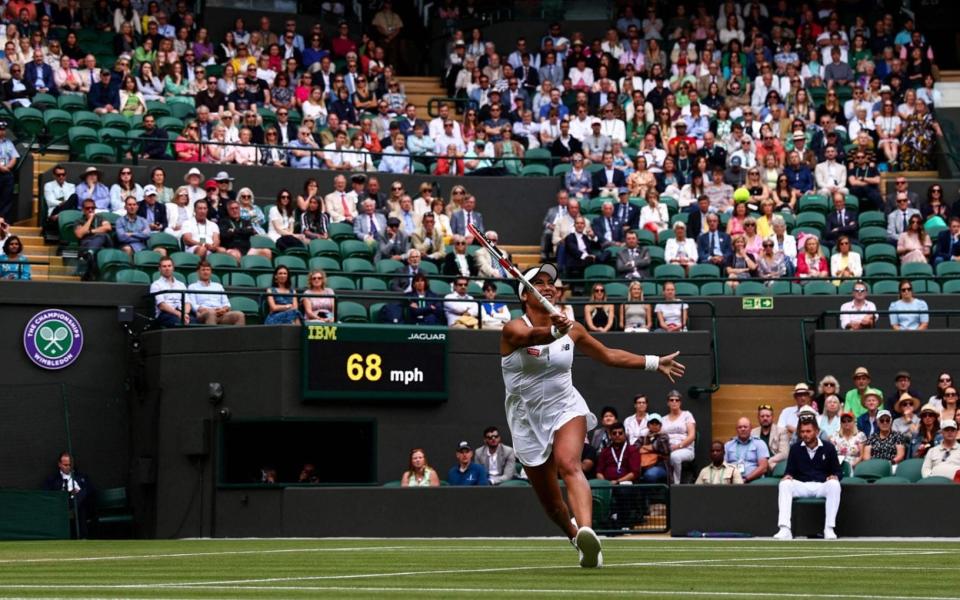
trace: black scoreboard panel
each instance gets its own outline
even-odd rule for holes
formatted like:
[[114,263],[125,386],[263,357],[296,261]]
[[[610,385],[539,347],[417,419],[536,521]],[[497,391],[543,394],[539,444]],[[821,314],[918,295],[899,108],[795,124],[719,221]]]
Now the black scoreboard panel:
[[340,399],[379,400],[407,399],[412,400],[446,400],[448,392],[447,371],[447,334],[445,328],[370,325],[366,324],[328,324],[307,322],[303,327],[303,382],[302,395],[305,400],[336,400]]

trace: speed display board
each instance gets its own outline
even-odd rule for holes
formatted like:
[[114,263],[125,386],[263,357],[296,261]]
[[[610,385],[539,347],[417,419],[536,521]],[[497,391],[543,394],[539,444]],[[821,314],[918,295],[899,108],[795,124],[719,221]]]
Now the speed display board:
[[448,393],[447,380],[447,332],[442,328],[370,325],[366,324],[329,324],[308,322],[303,327],[303,382],[302,395],[305,400],[390,400],[399,399],[445,401]]

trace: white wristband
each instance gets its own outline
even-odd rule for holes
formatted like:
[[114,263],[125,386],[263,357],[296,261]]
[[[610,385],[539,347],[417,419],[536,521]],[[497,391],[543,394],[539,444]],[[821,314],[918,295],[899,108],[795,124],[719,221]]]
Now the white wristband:
[[655,355],[645,355],[645,371],[657,371],[659,368],[660,360],[659,356]]
[[551,325],[550,332],[552,336],[554,339],[558,339],[564,336],[566,334],[562,332],[554,325]]

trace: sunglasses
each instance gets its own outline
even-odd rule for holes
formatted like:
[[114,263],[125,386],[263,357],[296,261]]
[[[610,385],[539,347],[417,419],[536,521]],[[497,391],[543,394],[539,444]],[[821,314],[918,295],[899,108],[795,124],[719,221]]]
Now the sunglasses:
[[943,382],[948,382],[952,381],[952,378],[950,377],[942,377],[938,379],[938,381]]
[[908,291],[912,291],[912,287],[903,287],[899,289],[901,292]]
[[497,434],[490,434],[485,436],[485,439],[499,439],[501,435]]
[[312,281],[322,281],[324,278],[321,276],[314,276],[309,279]]
[[950,396],[948,397],[953,397],[959,395],[955,392],[949,392],[943,394],[945,397]]
[[865,289],[861,288],[853,289],[854,293],[865,293],[868,291]]

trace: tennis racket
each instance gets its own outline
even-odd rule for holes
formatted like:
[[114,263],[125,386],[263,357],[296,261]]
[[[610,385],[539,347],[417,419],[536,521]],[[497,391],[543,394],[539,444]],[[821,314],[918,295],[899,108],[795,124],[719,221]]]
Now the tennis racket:
[[508,260],[504,256],[498,249],[488,242],[484,234],[471,223],[467,227],[468,232],[489,252],[492,258],[496,259],[506,272],[517,281],[522,286],[550,313],[556,315],[560,315],[561,311],[557,308],[538,291],[535,286],[525,279],[520,271]]

